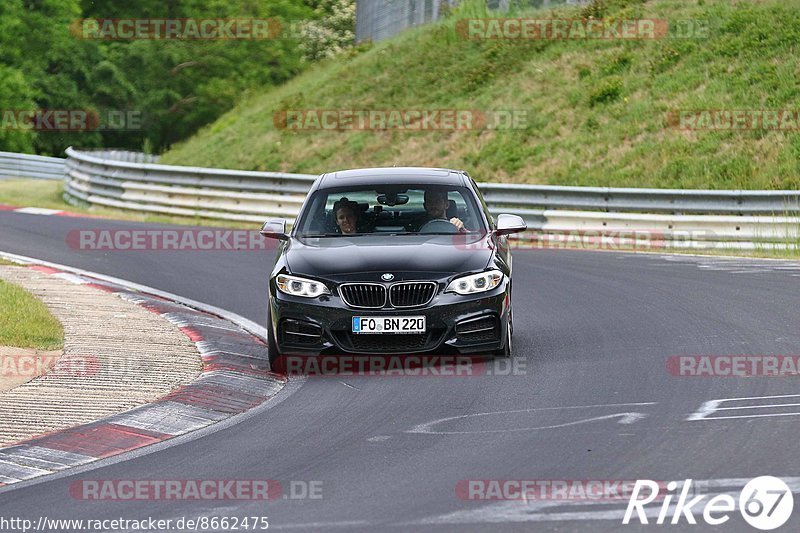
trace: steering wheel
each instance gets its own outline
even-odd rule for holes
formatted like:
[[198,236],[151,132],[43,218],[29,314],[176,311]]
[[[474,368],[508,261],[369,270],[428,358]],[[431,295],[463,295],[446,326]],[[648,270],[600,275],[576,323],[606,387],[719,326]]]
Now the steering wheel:
[[419,229],[419,233],[449,233],[456,234],[458,231],[455,225],[444,219],[435,219],[427,222]]

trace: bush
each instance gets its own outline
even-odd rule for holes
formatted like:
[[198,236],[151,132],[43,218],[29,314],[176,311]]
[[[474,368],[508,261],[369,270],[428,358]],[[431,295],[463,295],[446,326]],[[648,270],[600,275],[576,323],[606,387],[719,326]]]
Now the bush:
[[311,61],[333,57],[354,45],[355,35],[355,23],[356,7],[355,0],[325,0],[314,11],[320,19],[307,21],[302,24],[300,30],[300,48],[306,60]]
[[607,103],[618,100],[622,93],[623,83],[621,78],[616,76],[611,76],[600,81],[593,89],[590,93],[589,100],[589,105],[593,107],[599,104]]

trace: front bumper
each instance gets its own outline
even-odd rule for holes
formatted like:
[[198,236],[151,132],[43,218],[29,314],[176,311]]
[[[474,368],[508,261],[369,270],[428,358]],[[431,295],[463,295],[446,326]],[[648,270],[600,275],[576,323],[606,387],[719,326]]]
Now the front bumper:
[[[430,303],[423,307],[396,309],[388,307],[381,309],[362,309],[349,307],[336,294],[313,299],[288,296],[277,291],[270,295],[269,301],[274,337],[280,353],[296,355],[359,354],[398,354],[421,353],[454,354],[483,354],[490,353],[504,346],[508,316],[508,281],[482,295],[467,296],[439,292]],[[421,316],[426,316],[426,334],[352,334],[351,329],[353,316]]]

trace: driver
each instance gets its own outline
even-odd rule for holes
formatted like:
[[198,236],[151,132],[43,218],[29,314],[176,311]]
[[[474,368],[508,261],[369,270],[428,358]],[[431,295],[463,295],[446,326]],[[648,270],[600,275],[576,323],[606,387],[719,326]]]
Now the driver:
[[358,213],[359,209],[356,203],[349,200],[345,197],[343,197],[334,203],[333,210],[336,224],[342,234],[355,234],[357,231],[357,226],[359,218]]
[[429,218],[428,221],[433,220],[447,220],[456,227],[459,232],[465,232],[464,223],[459,218],[455,217],[447,219],[446,214],[448,203],[447,192],[442,190],[426,190],[424,194],[424,207]]

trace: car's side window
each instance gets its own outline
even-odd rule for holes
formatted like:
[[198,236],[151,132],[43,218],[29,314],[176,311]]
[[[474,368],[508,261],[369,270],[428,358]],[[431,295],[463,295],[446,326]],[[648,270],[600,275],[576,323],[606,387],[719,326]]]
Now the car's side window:
[[496,227],[495,221],[487,205],[479,188],[473,178],[469,177],[470,181],[473,187],[480,202],[482,208],[489,223],[490,231],[493,231]]

